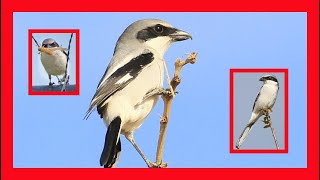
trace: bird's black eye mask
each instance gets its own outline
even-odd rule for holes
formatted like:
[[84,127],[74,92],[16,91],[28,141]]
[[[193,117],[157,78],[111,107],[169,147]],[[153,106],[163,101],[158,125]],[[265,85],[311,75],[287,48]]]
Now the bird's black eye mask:
[[54,42],[50,44],[42,44],[42,47],[49,48],[58,47],[60,46],[56,43],[58,42]]
[[137,35],[137,39],[145,41],[147,41],[154,38],[162,36],[167,36],[176,32],[178,30],[175,28],[167,27],[160,24],[157,24],[157,25],[149,27],[138,32]]
[[263,79],[267,80],[270,80],[275,82],[279,82],[278,81],[275,77],[271,76],[266,77]]

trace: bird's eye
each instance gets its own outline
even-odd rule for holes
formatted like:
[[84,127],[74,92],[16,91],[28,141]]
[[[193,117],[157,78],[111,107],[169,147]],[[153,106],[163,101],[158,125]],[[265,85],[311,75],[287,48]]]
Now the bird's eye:
[[59,45],[55,42],[54,42],[49,45],[52,47],[58,47]]
[[154,27],[154,31],[159,34],[163,32],[164,30],[163,26],[161,25],[157,25]]

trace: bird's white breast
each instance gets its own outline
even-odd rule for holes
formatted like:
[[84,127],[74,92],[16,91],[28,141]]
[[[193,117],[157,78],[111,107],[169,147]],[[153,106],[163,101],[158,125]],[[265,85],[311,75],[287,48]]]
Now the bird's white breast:
[[122,123],[121,133],[130,132],[135,130],[140,127],[144,120],[152,110],[159,98],[159,96],[154,96],[142,101],[145,95],[151,90],[155,88],[162,88],[164,75],[163,77],[164,70],[163,59],[155,57],[152,63],[143,69],[140,74],[123,89],[112,96],[108,102],[107,108],[104,115],[104,120],[107,125],[116,117],[119,116],[121,117]]
[[278,90],[278,86],[274,84],[272,84],[266,83],[266,85],[265,83],[261,89],[260,94],[260,95],[255,105],[255,110],[266,110],[273,107],[277,96]]
[[56,51],[52,51],[53,55],[50,55],[46,53],[41,53],[41,61],[46,71],[49,75],[60,75],[64,74],[66,68],[67,58],[65,54],[60,50],[54,50]]

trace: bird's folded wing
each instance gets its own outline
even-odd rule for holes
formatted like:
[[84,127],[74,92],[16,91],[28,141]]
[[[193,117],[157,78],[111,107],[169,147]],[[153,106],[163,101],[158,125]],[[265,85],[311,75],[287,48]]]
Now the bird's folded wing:
[[254,111],[254,110],[256,103],[257,102],[260,95],[260,91],[256,98],[254,103],[252,111]]
[[[86,120],[96,106],[99,114],[102,115],[102,110],[106,104],[105,102],[115,93],[120,90],[121,90],[125,87],[133,80],[137,77],[142,70],[143,69],[151,63],[154,59],[153,53],[149,52],[145,52],[133,58],[121,67],[119,68],[115,71],[105,80],[101,80],[99,85],[93,98],[92,99],[90,106],[85,116]],[[104,79],[104,77],[101,78]]]

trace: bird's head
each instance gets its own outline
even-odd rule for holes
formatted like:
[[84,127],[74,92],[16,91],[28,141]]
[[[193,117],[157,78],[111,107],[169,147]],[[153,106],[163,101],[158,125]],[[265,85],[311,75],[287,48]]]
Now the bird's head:
[[189,39],[192,39],[192,36],[186,32],[173,27],[173,26],[164,21],[157,19],[143,19],[145,20],[140,20],[133,23],[129,26],[126,29],[120,37],[117,43],[116,49],[118,48],[132,46],[143,45],[150,48],[154,49],[162,55],[163,55],[173,42],[181,41]]
[[259,81],[263,81],[265,83],[273,83],[278,84],[278,80],[277,80],[276,76],[272,75],[266,75],[262,76],[259,80]]
[[55,40],[51,38],[49,38],[45,39],[42,43],[42,47],[47,48],[52,48],[59,47],[59,45]]

